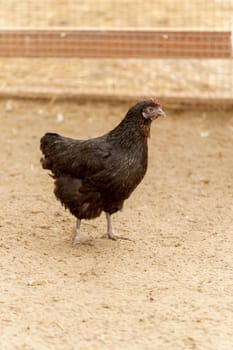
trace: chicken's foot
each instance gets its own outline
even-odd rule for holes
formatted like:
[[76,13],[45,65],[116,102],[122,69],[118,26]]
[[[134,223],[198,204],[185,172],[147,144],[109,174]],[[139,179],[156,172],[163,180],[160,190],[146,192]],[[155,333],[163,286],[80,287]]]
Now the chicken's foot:
[[133,241],[130,238],[115,234],[113,231],[111,220],[111,216],[110,214],[106,212],[105,215],[106,215],[107,225],[107,233],[101,237],[104,238],[108,238],[116,241],[117,240],[119,239]]
[[77,217],[76,225],[75,236],[73,241],[73,245],[80,244],[89,245],[93,245],[93,244],[90,239],[81,239],[80,236],[80,231],[81,219],[78,219]]

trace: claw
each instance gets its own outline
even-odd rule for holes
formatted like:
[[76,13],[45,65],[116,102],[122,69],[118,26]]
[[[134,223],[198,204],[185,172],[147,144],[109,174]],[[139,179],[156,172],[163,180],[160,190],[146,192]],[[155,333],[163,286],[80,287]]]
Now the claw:
[[73,245],[79,244],[83,245],[87,245],[92,246],[94,245],[91,239],[80,239],[75,237],[75,239],[73,241]]
[[117,235],[112,232],[108,232],[101,237],[102,238],[108,238],[113,240],[116,241],[121,239],[122,240],[126,240],[133,241],[133,240],[127,237],[121,236],[122,235]]
[[107,227],[107,233],[101,237],[104,238],[108,238],[116,241],[117,240],[119,239],[132,241],[131,239],[126,237],[114,234],[111,222],[111,218],[110,214],[106,212],[105,215],[106,213]]

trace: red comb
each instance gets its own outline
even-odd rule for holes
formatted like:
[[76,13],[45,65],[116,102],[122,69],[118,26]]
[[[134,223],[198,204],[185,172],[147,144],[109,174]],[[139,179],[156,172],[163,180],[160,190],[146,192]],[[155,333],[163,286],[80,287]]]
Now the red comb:
[[155,98],[151,98],[152,102],[158,107],[162,107],[162,106],[159,101]]

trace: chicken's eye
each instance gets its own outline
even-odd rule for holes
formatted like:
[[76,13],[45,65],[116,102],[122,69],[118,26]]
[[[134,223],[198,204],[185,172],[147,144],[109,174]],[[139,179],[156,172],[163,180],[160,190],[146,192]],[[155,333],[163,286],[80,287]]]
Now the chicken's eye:
[[148,107],[148,112],[153,112],[154,111],[154,107]]

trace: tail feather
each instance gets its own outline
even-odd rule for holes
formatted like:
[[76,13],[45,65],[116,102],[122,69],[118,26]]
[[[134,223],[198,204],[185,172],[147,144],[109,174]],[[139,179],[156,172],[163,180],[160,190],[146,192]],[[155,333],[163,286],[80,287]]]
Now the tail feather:
[[48,152],[52,143],[53,143],[61,137],[59,134],[55,133],[47,133],[41,138],[40,143],[40,148],[44,155]]
[[57,177],[63,174],[72,174],[78,177],[79,169],[79,149],[80,141],[71,138],[65,137],[55,133],[47,133],[40,139],[40,148],[43,154],[41,161],[42,167],[51,171],[55,177]]
[[56,148],[59,148],[57,147],[53,147],[60,141],[62,141],[62,138],[63,137],[56,133],[47,133],[41,138],[40,143],[40,148],[44,156],[40,161],[41,161],[42,166],[44,169],[48,169],[53,171],[53,159],[54,155],[56,152]]

